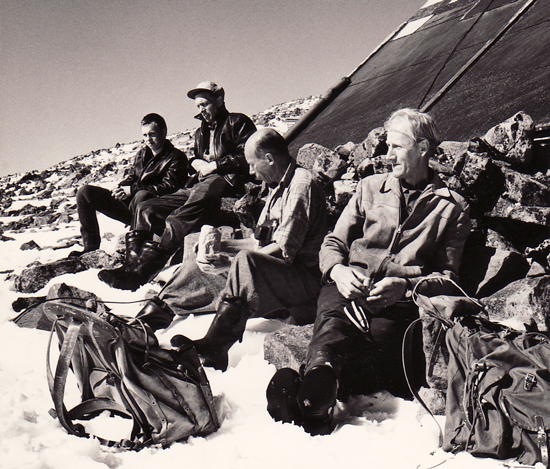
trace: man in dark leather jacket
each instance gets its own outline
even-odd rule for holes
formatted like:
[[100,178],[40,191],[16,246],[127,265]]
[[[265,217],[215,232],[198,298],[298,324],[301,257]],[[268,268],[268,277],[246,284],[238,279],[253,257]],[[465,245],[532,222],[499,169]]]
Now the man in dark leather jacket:
[[185,153],[175,148],[167,138],[167,127],[164,118],[157,114],[148,114],[141,121],[144,144],[135,157],[134,163],[123,180],[112,191],[104,188],[90,185],[85,185],[78,190],[76,198],[84,250],[83,252],[74,251],[69,255],[76,256],[98,249],[100,245],[100,232],[96,214],[97,210],[109,217],[129,225],[140,203],[146,200],[172,193],[183,187],[188,178],[187,159]]
[[[195,136],[194,156],[189,161],[191,177],[185,188],[173,194],[145,201],[138,206],[132,225],[132,230],[127,236],[126,253],[124,266],[118,269],[100,271],[98,275],[100,279],[115,288],[135,290],[155,277],[169,259],[181,246],[186,235],[195,229],[208,213],[217,208],[222,197],[233,196],[249,175],[247,162],[244,156],[244,146],[250,135],[256,131],[254,123],[244,114],[230,113],[226,110],[224,100],[224,89],[211,82],[203,82],[188,92],[188,97],[194,100],[201,113],[197,117],[202,123]],[[153,233],[159,234],[161,239],[157,242],[152,241]]]

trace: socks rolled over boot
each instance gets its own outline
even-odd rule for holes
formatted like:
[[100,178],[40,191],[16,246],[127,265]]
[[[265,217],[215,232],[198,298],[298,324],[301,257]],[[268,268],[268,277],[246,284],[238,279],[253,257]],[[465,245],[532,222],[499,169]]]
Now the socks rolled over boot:
[[327,365],[316,366],[306,373],[302,381],[297,398],[302,417],[302,425],[305,431],[313,435],[325,435],[331,433],[332,416],[336,402],[338,388],[338,384],[336,374],[333,368]]

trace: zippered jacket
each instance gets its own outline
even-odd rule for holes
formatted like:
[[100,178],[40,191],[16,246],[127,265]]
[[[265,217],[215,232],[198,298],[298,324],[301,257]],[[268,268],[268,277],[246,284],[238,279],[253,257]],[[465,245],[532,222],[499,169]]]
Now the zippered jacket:
[[156,155],[154,155],[148,146],[144,145],[137,153],[134,159],[134,163],[125,178],[119,184],[119,186],[131,186],[131,195],[134,196],[138,191],[143,190],[150,192],[156,196],[160,196],[173,193],[183,187],[188,178],[187,165],[187,158],[184,152],[175,148],[171,142],[166,140],[161,152]]
[[[194,159],[205,159],[205,153],[211,155],[217,166],[216,173],[222,176],[233,187],[249,177],[248,165],[244,155],[244,147],[247,140],[256,130],[254,123],[248,116],[238,113],[230,113],[223,107],[218,113],[213,131],[200,113],[194,117],[202,121],[201,125],[195,135],[194,156],[189,162],[189,168],[191,175],[196,171],[190,166]],[[210,133],[214,131],[214,138],[210,139]],[[209,148],[212,140],[214,148]]]
[[469,207],[464,198],[448,188],[435,173],[417,200],[407,218],[400,219],[401,192],[399,181],[390,174],[380,174],[367,177],[360,181],[356,192],[347,205],[336,224],[334,231],[325,237],[320,253],[320,267],[325,280],[335,264],[358,265],[366,269],[373,277],[394,276],[410,279],[414,287],[419,277],[437,273],[457,279],[465,241],[470,231]]

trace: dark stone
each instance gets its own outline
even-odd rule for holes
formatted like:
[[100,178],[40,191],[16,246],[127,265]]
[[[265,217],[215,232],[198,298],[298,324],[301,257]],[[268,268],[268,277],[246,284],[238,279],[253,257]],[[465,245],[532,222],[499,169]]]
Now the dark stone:
[[366,159],[370,159],[378,156],[387,154],[387,147],[386,140],[387,136],[384,127],[379,127],[370,131],[366,139],[356,147],[353,153],[353,161],[356,167],[360,167],[362,162]]
[[527,259],[518,252],[496,249],[490,258],[484,277],[478,286],[476,293],[476,297],[486,297],[496,292],[510,283],[516,280],[523,278],[528,272],[530,267]]
[[520,204],[526,206],[550,207],[550,187],[532,177],[509,168],[502,168],[505,178],[507,198]]
[[337,155],[331,150],[320,145],[314,143],[310,143],[303,146],[299,149],[297,156],[297,160],[298,164],[307,169],[312,170],[314,167],[318,158],[331,158],[333,157],[339,159]]
[[33,240],[30,241],[25,243],[24,243],[20,246],[20,250],[30,250],[34,249],[41,250],[41,247]]
[[39,303],[46,299],[46,296],[39,297],[20,297],[12,303],[12,307],[15,312],[19,312],[28,307]]
[[527,224],[546,226],[550,225],[550,207],[535,207],[531,206],[527,207],[503,197],[500,197],[490,213],[485,215],[489,217],[503,218],[518,221]]
[[87,268],[80,258],[66,258],[47,264],[34,266],[23,270],[21,274],[16,279],[14,283],[14,287],[16,291],[26,293],[32,293],[36,292],[45,286],[51,279],[63,274],[80,272],[86,270]]
[[[42,297],[28,298],[29,306],[36,304],[36,307],[28,309],[12,320],[20,327],[31,328],[50,331],[53,325],[51,321],[44,312],[44,304],[46,300],[50,300],[65,299],[67,303],[83,307],[99,313],[105,313],[107,309],[101,299],[92,293],[62,283],[53,285],[50,289],[46,297]],[[16,302],[18,307],[25,299],[20,298]]]

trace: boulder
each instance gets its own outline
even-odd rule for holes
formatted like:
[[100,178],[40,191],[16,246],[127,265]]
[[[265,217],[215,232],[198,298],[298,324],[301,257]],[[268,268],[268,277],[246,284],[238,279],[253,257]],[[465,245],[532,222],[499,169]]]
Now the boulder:
[[544,275],[545,276],[532,277],[521,279],[511,283],[491,296],[481,299],[481,302],[485,305],[491,320],[504,321],[511,322],[514,327],[519,327],[523,324],[530,324],[534,322],[541,331],[550,331],[550,276]]
[[546,184],[532,177],[509,168],[503,167],[502,170],[505,177],[505,185],[507,198],[524,206],[531,206],[550,207],[550,187]]
[[350,141],[344,145],[339,145],[333,150],[344,160],[348,160],[348,159],[353,153],[357,146],[356,144]]
[[355,192],[359,181],[349,180],[339,180],[333,182],[335,198],[335,202],[337,205],[342,207],[346,205]]
[[534,125],[532,118],[521,111],[516,114],[505,121],[488,130],[482,139],[503,155],[503,160],[508,162],[515,166],[521,167],[525,167],[529,166],[532,160]]
[[319,158],[322,160],[327,159],[329,160],[333,158],[339,159],[336,153],[329,149],[320,145],[313,143],[303,145],[299,150],[296,159],[298,164],[307,169],[312,170],[314,167],[317,159]]
[[33,240],[32,240],[25,243],[24,243],[20,246],[20,250],[24,250],[23,251],[36,249],[37,250],[41,250],[41,247]]
[[84,266],[88,269],[94,268],[101,269],[107,268],[108,269],[114,268],[120,261],[120,258],[116,256],[112,256],[108,254],[104,251],[100,249],[83,254],[79,257]]
[[484,277],[478,285],[475,297],[486,297],[496,292],[510,283],[516,280],[522,279],[529,272],[530,266],[526,258],[518,252],[499,249],[495,249],[493,254],[490,258]]
[[489,214],[485,215],[492,218],[502,218],[517,221],[528,224],[532,224],[542,226],[548,226],[550,221],[550,207],[537,207],[531,206],[527,207],[501,196]]
[[379,127],[370,131],[366,139],[356,147],[353,153],[353,161],[356,167],[359,167],[364,160],[373,158],[377,156],[387,154],[386,133],[384,127]]
[[63,274],[80,272],[86,270],[86,266],[80,258],[66,258],[54,262],[34,266],[24,269],[19,276],[15,279],[14,286],[16,291],[24,293],[35,293],[44,287],[51,279]]
[[20,297],[11,305],[15,311],[20,311],[24,308],[26,309],[13,320],[19,327],[31,328],[50,331],[53,325],[49,318],[44,314],[43,306],[45,301],[56,299],[65,299],[72,304],[87,308],[99,313],[106,313],[106,308],[102,301],[94,294],[63,283],[51,286],[46,297]]
[[463,142],[445,141],[441,142],[435,155],[433,155],[432,160],[436,161],[440,164],[446,166],[454,167],[457,161],[461,161],[463,154],[468,150],[468,142]]
[[311,170],[316,173],[321,181],[328,181],[336,178],[342,175],[346,171],[347,165],[346,161],[340,158],[337,153],[315,143],[311,143],[301,147],[298,153],[297,162],[303,167]]
[[270,363],[275,365],[277,369],[288,367],[299,371],[301,364],[305,362],[308,345],[313,335],[313,325],[299,326],[288,325],[283,328],[272,333],[267,334],[264,341],[264,358]]
[[504,177],[500,168],[493,163],[491,159],[484,154],[475,153],[467,151],[462,155],[460,159],[454,162],[453,170],[454,176],[447,179],[449,187],[466,197],[470,204],[471,208],[471,216],[475,217],[492,209],[501,195],[504,191]]

